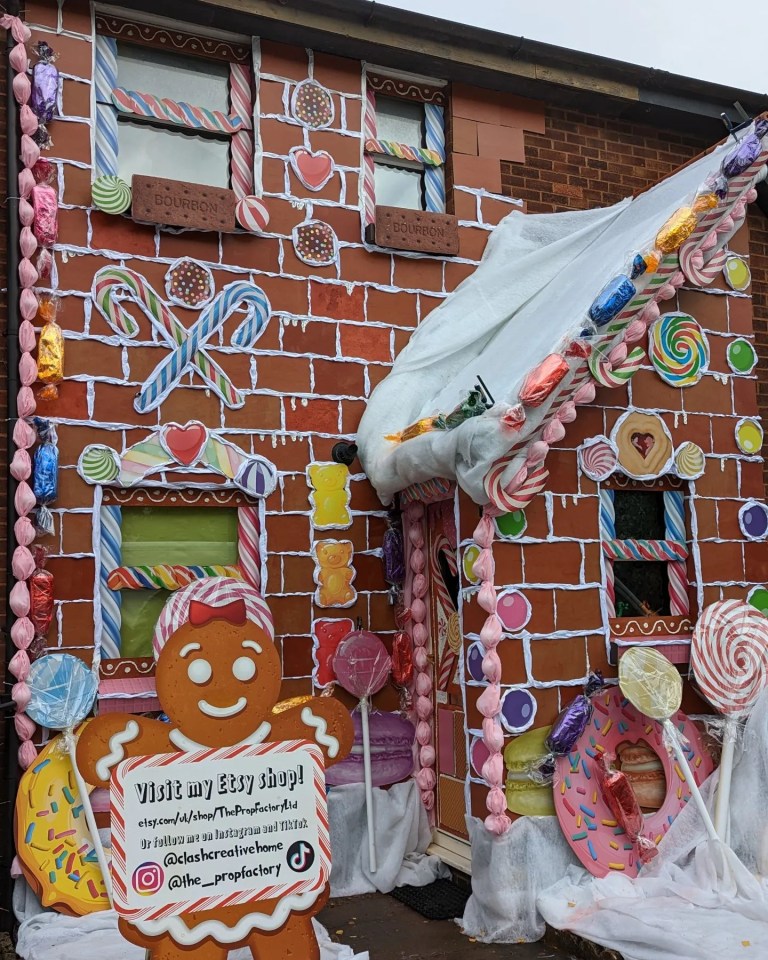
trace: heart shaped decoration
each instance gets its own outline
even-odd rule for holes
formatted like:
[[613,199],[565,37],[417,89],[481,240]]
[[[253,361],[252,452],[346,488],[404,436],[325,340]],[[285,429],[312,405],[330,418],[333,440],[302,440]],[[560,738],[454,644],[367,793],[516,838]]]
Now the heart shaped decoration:
[[172,457],[181,465],[190,466],[197,460],[207,440],[207,430],[201,422],[192,421],[183,426],[175,423],[168,424],[165,428],[163,438],[165,445]]
[[655,439],[651,433],[633,433],[630,439],[632,444],[645,461],[655,444]]
[[334,162],[332,156],[325,151],[318,151],[314,153],[303,147],[294,147],[289,154],[291,165],[297,177],[306,188],[315,191],[321,190],[329,181],[334,173]]

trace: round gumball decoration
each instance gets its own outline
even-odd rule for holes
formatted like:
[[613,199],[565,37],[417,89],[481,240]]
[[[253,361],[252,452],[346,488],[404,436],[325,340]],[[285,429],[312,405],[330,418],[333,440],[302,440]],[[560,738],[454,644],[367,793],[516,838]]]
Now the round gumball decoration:
[[615,449],[609,440],[603,436],[599,436],[586,441],[578,450],[578,459],[581,470],[589,478],[596,481],[604,480],[614,472],[618,464],[618,457]]
[[[305,807],[318,805],[319,842],[311,862],[323,867],[304,884],[300,879],[267,878],[275,892],[271,898],[263,896],[263,879],[231,879],[235,891],[211,891],[203,901],[185,901],[194,891],[175,893],[182,904],[193,903],[188,912],[170,913],[163,904],[153,907],[150,897],[168,881],[155,875],[146,912],[132,908],[128,919],[125,899],[116,902],[121,912],[118,928],[128,941],[148,949],[151,960],[182,956],[195,960],[222,957],[242,945],[258,956],[318,956],[311,918],[326,901],[328,861],[320,820],[325,792],[318,787],[320,749],[327,767],[344,758],[352,747],[353,731],[349,712],[332,697],[298,697],[278,703],[281,684],[280,654],[274,644],[269,611],[263,599],[239,595],[230,589],[232,582],[222,578],[215,593],[201,580],[209,602],[186,596],[155,636],[157,694],[168,722],[133,715],[105,714],[90,722],[79,740],[76,757],[86,779],[93,786],[108,788],[113,773],[118,780],[138,767],[150,778],[155,756],[173,754],[176,769],[196,762],[216,764],[215,769],[246,756],[263,765],[266,754],[279,770],[281,757],[307,770],[315,787],[305,799]],[[127,842],[128,817],[124,831],[113,831],[116,873],[123,889],[141,882],[138,867],[129,878],[121,871],[136,847]],[[239,857],[234,840],[221,838],[217,847]],[[115,809],[129,810],[118,790],[113,790]],[[211,799],[179,800],[186,811]],[[306,845],[297,849],[298,865],[307,864]],[[314,746],[312,751],[295,742],[307,740]],[[212,802],[222,803],[220,787]],[[258,787],[252,798],[266,796]],[[237,860],[226,861],[231,870]]]
[[251,195],[241,198],[237,203],[235,209],[235,217],[240,226],[247,231],[256,234],[264,233],[270,221],[268,209],[264,201],[260,198]]
[[[659,843],[676,817],[691,798],[691,784],[701,784],[712,770],[712,761],[703,749],[698,731],[682,712],[674,716],[675,725],[681,726],[691,752],[694,774],[687,775],[665,748],[661,724],[642,715],[613,688],[594,697],[594,712],[585,730],[568,754],[557,759],[553,794],[554,804],[563,833],[584,867],[595,876],[601,877],[613,872],[621,872],[630,877],[636,876],[642,864],[638,840],[642,840],[645,857]],[[622,742],[646,742],[659,757],[668,787],[664,802],[658,810],[645,816],[640,830],[632,836],[619,822],[608,798],[618,792],[604,793],[598,779],[597,761],[604,753],[615,757]]]
[[110,483],[116,479],[120,472],[120,462],[116,453],[110,448],[100,445],[89,445],[83,451],[79,459],[78,470],[86,481],[93,484],[105,484]]
[[678,313],[669,313],[658,318],[653,324],[649,332],[649,343],[648,354],[656,371],[663,380],[674,387],[683,387],[692,386],[700,380],[709,365],[709,348],[707,339],[698,323],[690,315]]
[[757,363],[758,359],[754,346],[749,340],[742,338],[738,338],[729,343],[726,356],[729,366],[734,373],[742,375],[747,375],[752,372]]
[[737,731],[737,721],[748,716],[768,681],[768,619],[751,603],[729,600],[712,604],[703,611],[694,630],[691,643],[691,667],[699,689],[716,710],[726,717],[715,818],[716,831],[723,839],[727,833],[729,795]]
[[509,733],[520,733],[531,727],[535,718],[537,709],[537,701],[531,692],[525,689],[514,689],[506,692],[502,698],[501,705],[500,719],[503,726]]
[[362,736],[368,834],[369,864],[372,873],[377,870],[373,813],[371,754],[369,722],[369,699],[386,684],[391,670],[391,659],[383,643],[375,634],[359,629],[349,634],[338,647],[333,663],[338,682],[348,692],[359,698]]
[[107,214],[116,215],[122,214],[130,208],[132,201],[132,194],[131,187],[116,175],[103,175],[95,180],[92,186],[92,201],[95,208]]
[[736,291],[741,292],[747,289],[751,282],[751,274],[750,269],[746,261],[742,258],[735,255],[731,255],[726,258],[723,270],[726,281],[731,288]]
[[467,671],[470,678],[475,681],[480,682],[484,682],[485,678],[482,667],[482,663],[484,655],[484,651],[481,643],[475,642],[469,648],[467,652]]
[[327,224],[317,220],[311,220],[295,227],[292,234],[294,250],[299,259],[311,266],[328,266],[335,262],[337,254],[337,238],[332,228]]
[[511,512],[503,514],[495,518],[496,527],[500,537],[504,539],[515,539],[521,536],[525,532],[527,525],[526,513],[522,510],[516,510]]
[[317,129],[329,126],[334,120],[334,105],[332,96],[326,89],[313,80],[304,80],[295,87],[291,99],[291,112],[294,118],[307,127]]
[[759,421],[751,418],[745,418],[737,422],[735,429],[735,438],[738,449],[743,453],[751,456],[759,454],[763,443],[763,430]]
[[702,448],[692,442],[686,442],[676,450],[674,463],[675,467],[675,471],[679,477],[690,480],[698,478],[703,475],[705,468],[705,457]]
[[759,541],[768,538],[768,507],[760,501],[752,500],[744,504],[739,511],[739,522],[742,533],[748,540]]
[[479,777],[483,778],[483,767],[490,755],[488,748],[481,738],[474,738],[470,746],[470,761],[475,774]]
[[462,561],[462,567],[466,580],[471,584],[477,584],[480,580],[474,572],[474,565],[480,554],[480,547],[475,544],[470,544],[464,551]]
[[522,592],[515,590],[506,590],[499,594],[497,606],[497,614],[505,631],[509,633],[519,633],[527,624],[531,615],[531,604]]
[[768,589],[763,586],[758,586],[751,589],[747,596],[747,603],[752,606],[764,615],[768,616]]

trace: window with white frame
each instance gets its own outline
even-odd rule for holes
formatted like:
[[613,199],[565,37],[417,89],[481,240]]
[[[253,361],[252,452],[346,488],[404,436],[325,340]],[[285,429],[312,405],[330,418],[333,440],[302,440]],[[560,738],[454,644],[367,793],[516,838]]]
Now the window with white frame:
[[132,176],[138,174],[231,189],[240,197],[253,193],[253,99],[250,45],[199,37],[149,25],[131,23],[100,15],[96,18],[95,83],[96,111],[95,157],[96,177],[112,173],[130,185]]
[[368,71],[366,79],[367,93],[364,128],[366,223],[373,223],[375,216],[375,206],[387,206],[441,213],[445,213],[445,134],[444,111],[447,101],[444,89],[438,85],[413,78],[395,78]]

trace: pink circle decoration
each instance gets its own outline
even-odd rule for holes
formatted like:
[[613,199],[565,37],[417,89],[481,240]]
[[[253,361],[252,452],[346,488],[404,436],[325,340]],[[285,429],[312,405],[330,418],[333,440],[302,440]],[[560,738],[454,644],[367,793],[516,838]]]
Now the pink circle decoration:
[[382,641],[373,633],[363,630],[357,630],[348,634],[340,644],[333,659],[333,668],[339,683],[346,691],[359,698],[369,697],[379,691],[386,683],[391,670],[391,659]]
[[[657,754],[662,766],[667,786],[666,796],[659,810],[645,815],[643,835],[657,846],[681,810],[687,806],[691,792],[682,772],[664,745],[661,725],[641,714],[613,688],[611,692],[601,694],[593,699],[594,715],[569,755],[557,757],[553,795],[556,811],[564,836],[582,864],[593,875],[599,878],[618,871],[631,878],[637,877],[641,864],[635,844],[628,842],[598,786],[593,769],[596,747],[612,760],[621,744],[644,742]],[[681,711],[670,719],[681,732],[690,752],[690,763],[696,783],[700,786],[713,770],[712,760],[704,749],[698,729]]]
[[473,740],[470,749],[470,758],[472,766],[479,778],[483,776],[482,770],[484,765],[491,755],[488,748],[482,739],[477,738]]
[[578,450],[578,459],[582,472],[591,479],[597,481],[604,480],[614,472],[618,464],[618,455],[610,442],[605,436],[599,436],[586,441]]
[[258,234],[265,231],[270,219],[268,210],[263,200],[253,195],[244,197],[237,202],[235,210],[236,219],[240,226],[251,233]]
[[496,612],[506,633],[517,633],[525,627],[531,617],[531,605],[527,598],[519,590],[506,590],[499,595]]

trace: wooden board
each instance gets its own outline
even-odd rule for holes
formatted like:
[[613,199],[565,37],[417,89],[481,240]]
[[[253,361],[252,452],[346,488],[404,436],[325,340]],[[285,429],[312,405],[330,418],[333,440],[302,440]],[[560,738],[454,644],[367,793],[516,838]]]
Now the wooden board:
[[458,223],[457,216],[393,207],[376,206],[375,241],[377,245],[396,249],[413,251],[431,254],[456,255],[459,250]]
[[230,190],[160,178],[134,175],[132,179],[132,217],[137,220],[197,230],[230,232],[235,229],[235,194]]

